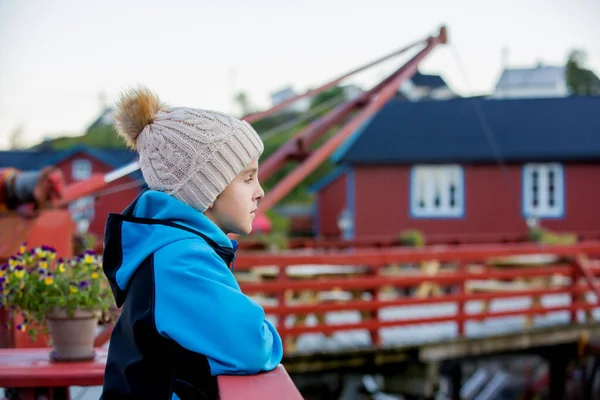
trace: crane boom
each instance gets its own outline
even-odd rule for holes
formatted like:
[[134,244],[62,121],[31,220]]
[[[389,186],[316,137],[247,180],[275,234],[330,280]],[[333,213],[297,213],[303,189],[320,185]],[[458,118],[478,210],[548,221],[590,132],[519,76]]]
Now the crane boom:
[[428,39],[427,46],[404,65],[397,70],[381,84],[377,86],[373,92],[367,92],[370,100],[363,110],[344,125],[337,134],[333,136],[325,143],[317,149],[305,160],[273,187],[265,196],[259,206],[259,212],[263,214],[284,197],[320,165],[354,132],[364,123],[381,109],[395,94],[400,84],[415,74],[419,63],[436,45],[446,42],[446,30],[442,28],[439,35]]

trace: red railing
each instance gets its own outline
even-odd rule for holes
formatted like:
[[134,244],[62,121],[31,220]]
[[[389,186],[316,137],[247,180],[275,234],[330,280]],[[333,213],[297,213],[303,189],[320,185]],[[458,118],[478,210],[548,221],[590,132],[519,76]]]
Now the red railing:
[[[308,249],[329,250],[353,248],[382,248],[397,247],[401,245],[398,236],[388,235],[372,235],[350,240],[344,240],[339,237],[299,237],[289,238],[286,243],[287,250]],[[428,245],[453,245],[512,244],[531,243],[531,239],[528,234],[521,232],[498,232],[494,233],[468,233],[446,234],[427,234],[425,238]],[[238,244],[241,251],[259,251],[268,249],[268,243],[250,237],[242,239]],[[600,241],[600,231],[578,231],[576,234],[580,240],[593,241]]]
[[[294,338],[306,333],[322,333],[327,335],[337,332],[360,329],[369,331],[374,345],[381,344],[380,329],[455,321],[458,335],[465,334],[465,321],[514,316],[530,317],[560,311],[570,311],[573,324],[577,321],[577,311],[589,311],[599,305],[581,298],[588,293],[595,293],[600,300],[600,287],[594,279],[600,272],[600,263],[594,258],[600,256],[600,242],[584,242],[576,245],[558,246],[531,244],[449,246],[439,246],[420,249],[351,249],[343,251],[301,254],[245,254],[236,261],[236,269],[242,289],[247,295],[259,295],[267,315],[277,315],[277,327],[286,345],[286,352],[294,351]],[[383,308],[437,304],[457,304],[455,313],[421,318],[380,319],[379,314]],[[533,304],[522,308],[492,312],[485,309],[476,313],[466,312],[466,303],[470,301],[490,302],[494,300],[523,297],[533,298]],[[301,323],[306,314],[321,316],[327,312],[352,311],[360,312],[363,318],[360,322],[333,324],[318,323],[315,327]],[[392,297],[384,298],[383,293],[389,289],[408,288],[436,292],[436,296]],[[539,300],[542,295],[570,294],[570,304],[543,306]],[[352,294],[351,298],[320,301],[316,299],[319,293],[332,291],[336,293],[344,292]],[[307,265],[328,265],[326,273],[316,269],[304,275],[292,269]],[[416,271],[393,274],[390,270],[401,265],[412,265]],[[547,258],[531,266],[531,259],[519,259],[514,256],[537,256]],[[293,325],[284,322],[287,316],[294,316],[302,321]],[[373,296],[370,300],[358,299],[366,292]],[[293,298],[299,295],[309,299],[306,303]],[[521,287],[513,286],[516,279],[524,280]],[[267,273],[259,266],[270,266]],[[356,267],[348,273],[348,266]]]
[[300,400],[303,398],[291,379],[282,365],[270,372],[256,375],[246,376],[218,376],[219,394],[219,400],[274,400],[279,399]]

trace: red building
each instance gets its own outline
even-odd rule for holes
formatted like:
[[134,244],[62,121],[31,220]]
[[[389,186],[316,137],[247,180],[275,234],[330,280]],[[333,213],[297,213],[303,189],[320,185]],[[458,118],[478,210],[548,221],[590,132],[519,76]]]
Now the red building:
[[537,221],[547,229],[586,235],[600,233],[600,184],[600,97],[564,97],[566,98],[497,100],[477,98],[411,102],[392,100],[332,157],[339,167],[311,189],[316,193],[315,229],[317,236],[341,236],[358,239],[397,236],[402,230],[417,229],[430,236],[495,238],[526,235],[529,221]]
[[[91,148],[84,146],[77,146],[63,151],[43,150],[10,151],[0,152],[0,168],[7,167],[13,167],[24,171],[29,170],[37,170],[50,165],[58,167],[64,175],[67,184],[75,181],[88,179],[92,174],[99,173],[103,174],[125,165],[137,159],[137,154],[127,150],[104,150]],[[70,206],[71,213],[81,231],[87,231],[94,234],[100,238],[104,236],[104,226],[109,212],[121,212],[139,193],[145,184],[141,173],[137,172],[122,178],[112,183],[103,191],[95,195],[80,199]]]

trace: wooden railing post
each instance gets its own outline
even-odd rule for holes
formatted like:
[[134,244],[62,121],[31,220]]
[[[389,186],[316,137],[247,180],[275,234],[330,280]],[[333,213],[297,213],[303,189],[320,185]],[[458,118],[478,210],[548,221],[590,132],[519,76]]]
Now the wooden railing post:
[[[581,295],[578,289],[579,281],[582,276],[578,268],[575,264],[575,260],[571,260],[569,264],[573,267],[573,271],[571,275],[571,305],[573,306],[579,303]],[[578,311],[580,311],[576,308],[571,311],[570,322],[575,325],[578,321]],[[583,293],[584,297],[586,292],[585,290]]]
[[[459,336],[463,336],[465,333],[466,302],[463,300],[457,301],[457,313],[458,319],[457,323],[458,333]],[[458,286],[458,294],[462,296],[467,293],[467,283],[464,279]],[[458,273],[468,273],[468,267],[466,263],[461,260],[458,265]]]
[[[281,314],[277,316],[277,324],[276,326],[280,334],[282,342],[283,349],[284,355],[291,347],[296,347],[289,343],[288,342],[289,336],[285,332],[285,326],[286,320],[289,314]],[[286,283],[289,279],[287,273],[287,265],[279,265],[277,274],[276,281],[282,283]],[[279,306],[288,306],[286,291],[280,291],[275,294],[275,297]]]
[[[577,255],[574,259],[574,265],[577,270],[578,274],[582,275],[585,279],[596,297],[596,304],[600,306],[600,285],[597,280],[589,265],[589,260],[586,254],[582,254]],[[586,313],[587,319],[592,320],[593,319],[592,310],[588,310]],[[582,296],[582,298],[586,300],[587,292],[586,290]]]
[[[369,331],[370,335],[372,344],[378,347],[382,344],[379,330],[378,326],[373,329]],[[381,286],[376,287],[368,291],[371,296],[371,301],[376,301],[380,298],[381,292]],[[379,308],[375,308],[368,314],[368,318],[373,321],[379,321]],[[376,275],[381,277],[380,272],[383,268],[369,268],[367,275],[370,276]]]

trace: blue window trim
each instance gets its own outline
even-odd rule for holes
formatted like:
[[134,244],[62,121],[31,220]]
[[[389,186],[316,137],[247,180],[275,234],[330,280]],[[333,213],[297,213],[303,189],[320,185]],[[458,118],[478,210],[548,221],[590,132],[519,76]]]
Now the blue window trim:
[[435,220],[451,220],[464,219],[466,216],[467,203],[466,192],[466,185],[464,167],[460,164],[460,178],[462,182],[462,192],[461,190],[462,206],[461,213],[455,216],[441,215],[416,215],[413,210],[412,195],[415,190],[415,171],[417,167],[429,166],[420,164],[418,165],[412,165],[410,171],[410,181],[408,195],[408,202],[409,214],[412,219],[417,219],[424,220],[428,219]]
[[[566,218],[567,200],[567,180],[564,165],[561,163],[527,163],[522,165],[521,170],[521,213],[523,218],[526,219],[534,218],[540,220],[557,220]],[[526,183],[526,167],[529,165],[535,165],[538,164],[556,164],[559,166],[560,174],[562,181],[562,193],[559,194],[562,196],[562,207],[561,212],[557,215],[553,216],[544,215],[540,216],[528,214],[526,210],[526,191],[529,189],[525,187]]]

